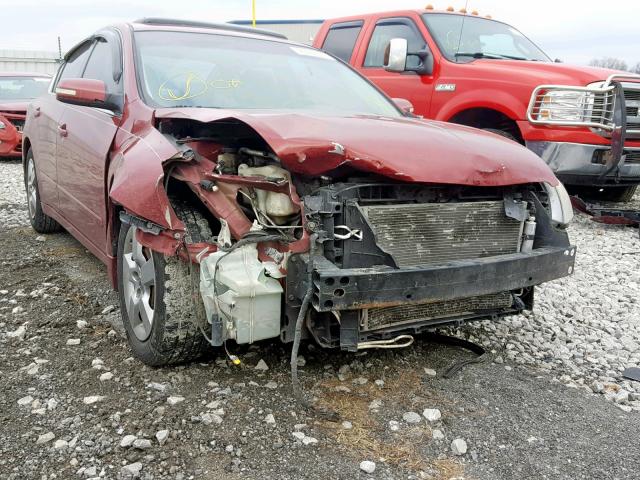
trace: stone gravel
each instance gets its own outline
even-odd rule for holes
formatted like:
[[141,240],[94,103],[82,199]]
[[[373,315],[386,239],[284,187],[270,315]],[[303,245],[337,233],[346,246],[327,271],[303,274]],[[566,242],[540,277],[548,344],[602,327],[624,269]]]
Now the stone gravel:
[[0,162],[0,347],[0,480],[43,478],[167,479],[210,478],[411,478],[471,478],[482,480],[507,478],[600,479],[633,479],[640,448],[628,440],[640,430],[640,385],[620,378],[624,367],[640,365],[640,279],[639,275],[640,241],[636,229],[598,225],[581,216],[570,227],[571,240],[579,247],[575,274],[537,289],[535,311],[497,321],[474,323],[449,331],[482,344],[489,350],[491,362],[469,366],[451,380],[442,379],[441,372],[466,353],[417,339],[412,347],[398,351],[376,351],[351,354],[324,351],[304,344],[299,361],[302,382],[321,404],[337,409],[341,419],[333,424],[305,411],[292,399],[288,373],[288,348],[271,341],[237,351],[244,364],[232,367],[223,355],[175,368],[151,369],[133,359],[122,335],[116,296],[108,284],[105,268],[68,234],[37,236],[28,226],[20,162]]

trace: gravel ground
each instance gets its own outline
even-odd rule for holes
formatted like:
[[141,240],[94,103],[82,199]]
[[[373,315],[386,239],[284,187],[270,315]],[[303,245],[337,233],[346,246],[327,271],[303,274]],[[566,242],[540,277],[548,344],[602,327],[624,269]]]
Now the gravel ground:
[[578,247],[576,274],[538,289],[535,312],[498,321],[471,324],[455,332],[492,349],[491,361],[467,367],[452,379],[442,379],[440,372],[469,353],[420,340],[402,351],[375,351],[355,355],[324,351],[303,344],[301,377],[307,390],[341,416],[337,423],[307,414],[291,398],[288,371],[288,348],[269,341],[236,351],[244,363],[236,368],[214,353],[200,363],[154,370],[132,359],[121,330],[116,296],[108,284],[105,268],[68,234],[38,236],[27,225],[21,169],[17,162],[0,162],[0,371],[0,479],[123,478],[292,478],[568,479],[640,479],[637,463],[640,398],[639,385],[621,380],[620,371],[627,366],[640,365],[640,308],[638,301],[640,240],[636,229],[598,225],[580,217],[571,227],[572,240]]

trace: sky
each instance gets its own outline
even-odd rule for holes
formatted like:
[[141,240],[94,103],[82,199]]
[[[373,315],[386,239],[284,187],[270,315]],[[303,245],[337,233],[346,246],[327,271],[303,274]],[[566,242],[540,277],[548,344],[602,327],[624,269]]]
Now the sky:
[[[558,58],[568,63],[587,64],[591,59],[606,56],[621,58],[631,65],[640,62],[640,0],[608,0],[602,3],[591,0],[467,0],[467,10],[478,10],[481,15],[490,14],[494,18],[511,24],[537,43],[551,58]],[[113,23],[154,16],[217,22],[251,18],[251,0],[0,0],[0,49],[13,49],[57,51],[57,36],[61,37],[63,52],[101,27]],[[409,8],[424,8],[427,3],[432,3],[437,10],[451,5],[458,9],[466,6],[464,0],[256,0],[258,20],[281,19],[321,19],[370,12]]]

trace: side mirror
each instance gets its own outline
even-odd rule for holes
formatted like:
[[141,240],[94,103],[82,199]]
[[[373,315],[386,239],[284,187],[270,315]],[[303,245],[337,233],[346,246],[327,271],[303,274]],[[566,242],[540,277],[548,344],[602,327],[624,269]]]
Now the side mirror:
[[111,99],[106,90],[106,86],[103,81],[94,79],[74,78],[70,78],[61,80],[56,87],[55,92],[57,100],[66,103],[83,106],[102,108],[114,111],[118,111],[119,107],[118,103]]
[[384,66],[385,70],[393,72],[405,72],[408,49],[408,44],[406,39],[402,38],[392,38],[390,41],[385,52]]
[[392,100],[397,107],[404,113],[408,115],[413,115],[414,109],[413,105],[412,104],[409,100],[402,98],[392,98]]
[[[406,39],[402,38],[392,38],[385,51],[384,64],[385,70],[393,72],[413,71],[420,75],[430,75],[433,71],[433,58],[427,48],[414,52],[408,52],[408,44]],[[420,60],[420,64],[416,66],[407,66],[407,56],[417,56]]]

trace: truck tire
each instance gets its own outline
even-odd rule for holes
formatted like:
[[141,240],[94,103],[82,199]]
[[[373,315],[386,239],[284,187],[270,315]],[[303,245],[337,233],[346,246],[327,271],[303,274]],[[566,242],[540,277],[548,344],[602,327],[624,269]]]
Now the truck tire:
[[24,173],[25,188],[27,196],[27,203],[30,222],[32,227],[36,232],[44,234],[56,232],[62,229],[59,223],[47,215],[43,213],[38,186],[36,168],[34,156],[31,148],[27,152]]
[[[142,246],[136,239],[136,226],[122,225],[119,236],[117,253],[118,287],[122,320],[133,355],[147,365],[157,367],[187,362],[199,358],[209,345],[204,335],[206,324],[202,300],[199,294],[199,267],[181,260],[175,256],[166,256]],[[172,204],[177,215],[184,223],[187,229],[186,242],[193,243],[210,240],[212,235],[208,222],[201,214],[186,204],[175,200]]]

